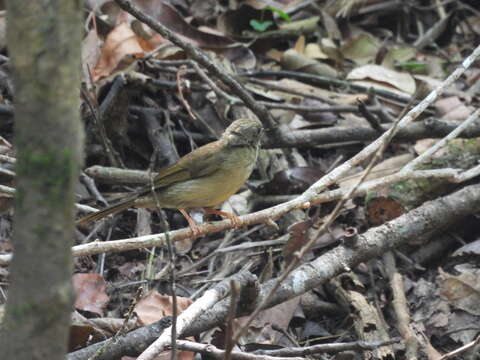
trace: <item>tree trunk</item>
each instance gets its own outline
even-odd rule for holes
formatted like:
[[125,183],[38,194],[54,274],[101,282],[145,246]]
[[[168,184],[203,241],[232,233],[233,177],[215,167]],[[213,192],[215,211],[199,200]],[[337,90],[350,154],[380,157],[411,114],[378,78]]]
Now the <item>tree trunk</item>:
[[15,251],[11,269],[11,280],[4,322],[0,336],[1,357],[7,359],[64,359],[66,353],[70,312],[72,307],[72,290],[70,282],[72,266],[71,251],[74,227],[74,186],[77,176],[82,136],[82,129],[79,117],[80,58],[82,2],[77,0],[9,0],[7,6],[7,38],[15,85],[15,129],[17,156],[17,192],[15,206],[13,245]]

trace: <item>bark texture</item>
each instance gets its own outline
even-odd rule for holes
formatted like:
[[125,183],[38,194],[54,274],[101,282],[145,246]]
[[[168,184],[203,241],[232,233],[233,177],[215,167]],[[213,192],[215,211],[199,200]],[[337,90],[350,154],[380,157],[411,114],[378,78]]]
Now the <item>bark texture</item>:
[[17,194],[15,203],[14,230],[13,242],[15,254],[11,267],[11,283],[4,322],[0,335],[1,357],[7,359],[64,359],[67,347],[69,321],[73,296],[70,282],[72,265],[71,250],[74,227],[74,186],[77,176],[82,134],[79,111],[80,58],[82,2],[78,1],[46,0],[31,1],[25,0],[10,0],[7,5],[8,47],[14,75],[15,97],[15,129],[17,156]]

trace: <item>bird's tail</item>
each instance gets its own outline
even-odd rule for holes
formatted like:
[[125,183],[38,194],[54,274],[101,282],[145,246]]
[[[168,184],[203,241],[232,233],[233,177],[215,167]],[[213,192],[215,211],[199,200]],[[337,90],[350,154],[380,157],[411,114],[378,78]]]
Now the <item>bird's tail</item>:
[[126,209],[134,205],[134,200],[130,199],[121,202],[114,205],[108,207],[97,212],[92,213],[83,217],[76,221],[76,225],[81,225],[86,224],[90,222],[96,221],[106,217],[109,215],[117,213]]

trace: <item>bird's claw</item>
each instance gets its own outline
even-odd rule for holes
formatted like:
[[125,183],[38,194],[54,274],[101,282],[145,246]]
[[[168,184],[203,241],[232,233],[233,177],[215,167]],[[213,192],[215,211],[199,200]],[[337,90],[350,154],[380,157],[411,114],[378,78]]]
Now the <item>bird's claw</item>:
[[202,235],[202,231],[201,231],[196,223],[187,212],[185,209],[179,209],[179,210],[188,222],[190,229],[192,233],[192,237],[194,238],[198,237]]
[[233,227],[237,228],[242,226],[241,220],[234,214],[228,213],[223,211],[207,208],[205,208],[206,213],[209,214],[214,214],[219,215],[228,219],[231,220]]

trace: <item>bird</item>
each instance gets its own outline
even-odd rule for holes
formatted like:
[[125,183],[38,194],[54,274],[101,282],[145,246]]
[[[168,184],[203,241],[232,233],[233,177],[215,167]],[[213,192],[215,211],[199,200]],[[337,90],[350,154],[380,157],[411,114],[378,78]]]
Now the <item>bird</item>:
[[218,140],[199,147],[181,158],[174,164],[160,170],[153,180],[153,185],[145,187],[129,195],[117,203],[85,216],[77,221],[77,225],[81,225],[104,218],[111,214],[115,214],[131,207],[144,208],[160,208],[178,209],[187,220],[193,236],[198,237],[201,233],[196,223],[188,214],[187,209],[196,208],[204,208],[207,214],[216,214],[229,218],[235,227],[239,226],[239,220],[235,215],[213,209],[237,192],[250,176],[254,168],[257,159],[264,128],[259,120],[251,118],[240,118],[230,124]]

